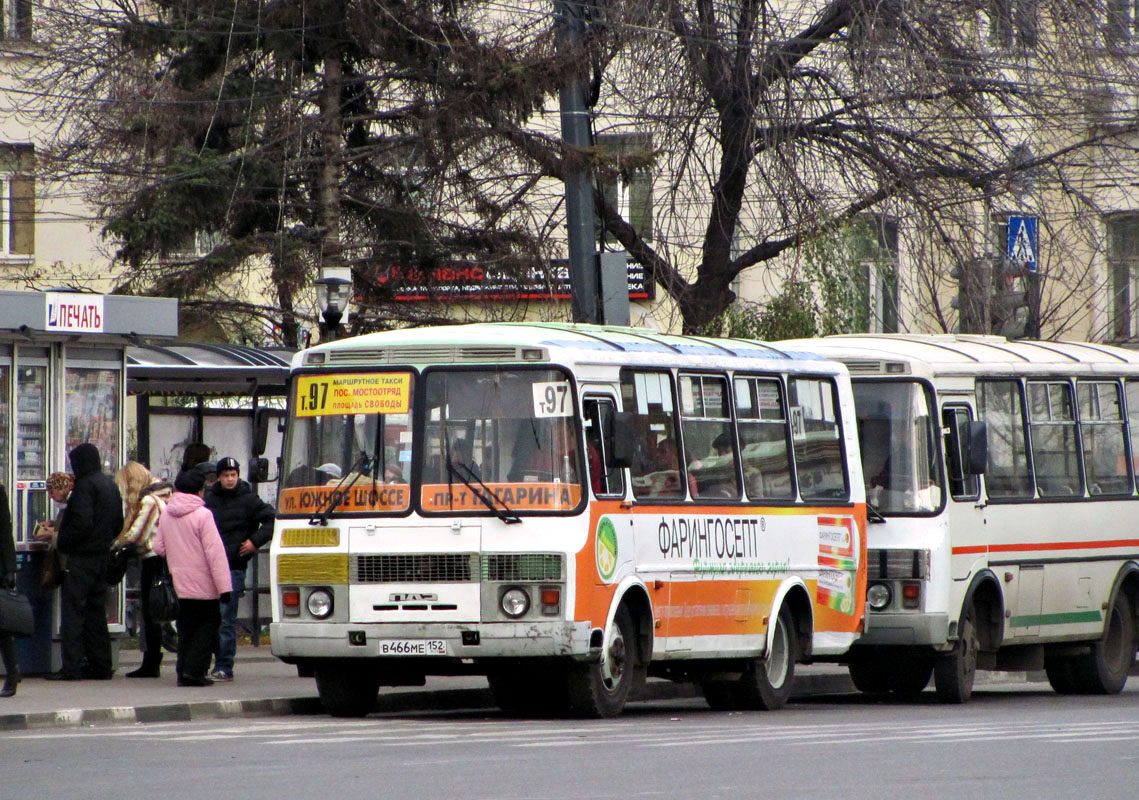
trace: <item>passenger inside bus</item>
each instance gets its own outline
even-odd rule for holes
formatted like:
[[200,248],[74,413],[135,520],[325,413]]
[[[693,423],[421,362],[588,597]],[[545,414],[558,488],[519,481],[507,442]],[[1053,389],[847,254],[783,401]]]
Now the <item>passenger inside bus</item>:
[[711,453],[703,459],[697,459],[689,464],[689,487],[695,486],[692,495],[704,498],[725,498],[736,497],[738,493],[736,482],[732,437],[729,431],[723,429],[712,442]]

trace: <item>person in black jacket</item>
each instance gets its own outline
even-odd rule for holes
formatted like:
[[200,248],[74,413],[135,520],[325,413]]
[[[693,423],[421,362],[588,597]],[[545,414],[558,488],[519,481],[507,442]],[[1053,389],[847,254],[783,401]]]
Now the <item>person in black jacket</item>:
[[[8,498],[4,487],[0,485],[0,582],[6,589],[14,589],[16,585],[17,563]],[[0,697],[10,697],[15,695],[17,685],[21,678],[16,655],[15,643],[12,635],[0,632],[0,652],[5,670],[5,679],[0,693]]]
[[106,616],[107,585],[104,578],[107,569],[111,545],[123,526],[123,512],[121,495],[112,477],[104,473],[98,448],[91,443],[82,443],[70,451],[69,458],[76,481],[62,516],[56,545],[60,553],[68,556],[68,568],[61,589],[61,617],[60,628],[62,667],[60,672],[46,676],[52,680],[110,679],[114,672]]
[[240,479],[239,464],[235,458],[225,457],[216,462],[218,481],[205,491],[205,504],[213,514],[226,551],[233,587],[229,602],[223,604],[219,643],[210,677],[216,681],[232,681],[236,652],[236,622],[240,596],[244,589],[246,568],[249,561],[259,548],[271,539],[275,509],[256,495],[248,484]]

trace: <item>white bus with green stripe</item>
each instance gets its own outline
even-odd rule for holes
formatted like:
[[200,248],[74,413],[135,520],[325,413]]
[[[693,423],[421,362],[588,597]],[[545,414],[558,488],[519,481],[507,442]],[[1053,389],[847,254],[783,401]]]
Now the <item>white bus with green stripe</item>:
[[863,691],[914,694],[925,689],[932,674],[939,700],[960,703],[970,699],[976,670],[1045,670],[1055,691],[1073,694],[1107,694],[1121,692],[1135,658],[1139,583],[1139,352],[1099,344],[1029,341],[970,335],[850,335],[778,343],[785,350],[801,349],[843,362],[852,373],[868,511],[867,629],[847,657],[855,684]]

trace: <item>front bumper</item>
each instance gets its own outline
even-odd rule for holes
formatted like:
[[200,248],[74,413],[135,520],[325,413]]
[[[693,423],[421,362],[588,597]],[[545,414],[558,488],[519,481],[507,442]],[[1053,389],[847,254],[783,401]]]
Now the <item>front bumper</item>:
[[[286,659],[319,658],[400,658],[400,656],[380,656],[380,642],[384,640],[442,640],[446,643],[447,656],[427,656],[440,660],[525,657],[569,657],[581,660],[589,660],[591,627],[584,622],[536,622],[465,624],[382,623],[378,624],[295,622],[274,622],[270,628],[273,655]],[[478,644],[463,644],[463,632],[478,634]]]

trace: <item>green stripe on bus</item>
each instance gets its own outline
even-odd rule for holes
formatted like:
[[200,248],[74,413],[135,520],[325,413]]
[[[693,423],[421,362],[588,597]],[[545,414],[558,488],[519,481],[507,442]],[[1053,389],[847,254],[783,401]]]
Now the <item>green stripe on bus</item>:
[[1101,622],[1103,618],[1102,613],[1096,610],[1078,612],[1029,615],[1010,618],[1010,627],[1028,627],[1046,625],[1055,625],[1088,622]]

